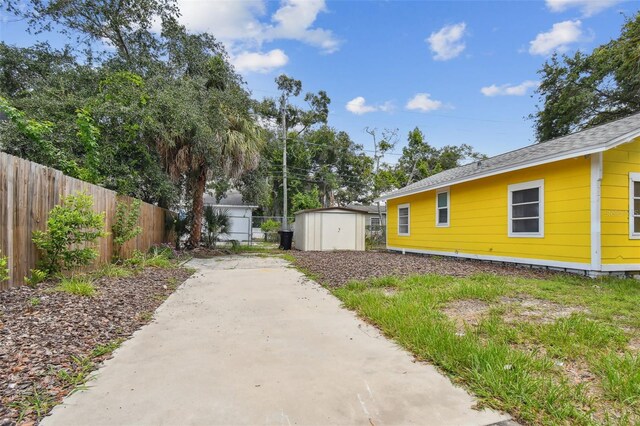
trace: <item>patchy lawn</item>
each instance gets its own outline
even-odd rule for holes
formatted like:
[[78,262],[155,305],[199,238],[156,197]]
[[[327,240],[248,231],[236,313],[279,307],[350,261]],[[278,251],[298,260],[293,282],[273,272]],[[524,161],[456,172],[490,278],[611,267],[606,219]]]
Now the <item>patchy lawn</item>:
[[36,289],[25,286],[0,292],[0,426],[36,422],[66,395],[84,384],[91,372],[140,326],[151,320],[153,312],[192,272],[170,264],[170,267],[147,267],[137,272],[130,269],[111,266],[88,278],[41,283]]
[[[640,282],[630,279],[591,280],[587,278],[463,261],[389,254],[303,253],[293,253],[297,265],[330,286],[332,291],[343,303],[414,354],[417,359],[430,362],[475,394],[483,405],[508,412],[524,424],[640,424]],[[365,260],[366,255],[372,255],[373,261]]]

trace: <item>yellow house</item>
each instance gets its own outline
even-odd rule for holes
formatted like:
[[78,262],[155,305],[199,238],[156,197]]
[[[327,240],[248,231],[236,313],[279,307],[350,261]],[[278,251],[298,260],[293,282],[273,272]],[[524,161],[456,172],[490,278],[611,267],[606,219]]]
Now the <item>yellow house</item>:
[[442,172],[382,196],[387,203],[387,249],[396,251],[518,263],[582,271],[590,275],[603,273],[640,271],[640,113],[625,118],[543,143],[537,144]]

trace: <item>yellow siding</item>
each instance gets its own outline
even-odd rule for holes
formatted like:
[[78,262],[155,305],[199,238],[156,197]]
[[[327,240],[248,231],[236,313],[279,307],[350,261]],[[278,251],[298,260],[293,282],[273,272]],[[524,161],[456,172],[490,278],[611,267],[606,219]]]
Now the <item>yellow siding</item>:
[[640,138],[632,142],[604,152],[603,157],[602,204],[602,265],[613,264],[640,264],[640,239],[629,239],[629,172],[635,172],[640,173]]
[[[391,247],[462,254],[535,259],[587,264],[591,262],[590,188],[591,158],[579,157],[459,184],[450,188],[450,227],[435,227],[435,191],[429,191],[388,201],[388,245]],[[544,178],[544,238],[508,237],[508,185],[532,181]],[[397,205],[410,202],[410,236],[399,236],[397,230]]]

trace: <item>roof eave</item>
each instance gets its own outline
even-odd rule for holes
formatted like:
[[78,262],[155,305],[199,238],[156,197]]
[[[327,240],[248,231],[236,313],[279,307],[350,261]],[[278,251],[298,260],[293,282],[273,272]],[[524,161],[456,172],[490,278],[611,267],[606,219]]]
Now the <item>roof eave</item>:
[[492,170],[488,172],[465,178],[444,182],[441,184],[424,187],[405,192],[400,192],[401,190],[374,199],[374,201],[384,201],[397,198],[438,189],[454,185],[514,171],[545,164],[604,151],[609,148],[603,147],[591,148],[587,150],[571,152],[561,156],[555,156],[549,157],[532,162],[528,162]]

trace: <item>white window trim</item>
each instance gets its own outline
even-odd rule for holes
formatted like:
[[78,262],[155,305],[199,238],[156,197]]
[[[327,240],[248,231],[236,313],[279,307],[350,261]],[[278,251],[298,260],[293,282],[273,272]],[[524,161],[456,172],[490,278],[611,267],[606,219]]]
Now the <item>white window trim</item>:
[[[411,211],[409,202],[408,203],[402,204],[398,205],[397,210],[397,217],[398,221],[397,226],[397,234],[400,236],[410,236],[410,223]],[[400,230],[400,209],[402,209],[403,208],[407,208],[407,215],[408,219],[407,224],[407,233],[401,233]]]
[[[382,224],[379,217],[377,216],[371,216],[369,222],[370,222],[369,225],[372,226],[381,226]],[[381,222],[376,225],[373,224],[374,220],[379,222]]]
[[[508,237],[515,238],[544,238],[544,179],[532,181],[509,185],[507,194],[508,198]],[[534,188],[539,188],[539,231],[534,233],[532,232],[528,233],[512,232],[512,193],[515,191],[525,190]]]
[[[441,228],[450,227],[450,215],[451,211],[450,202],[450,195],[449,186],[436,191],[435,200],[435,226]],[[439,223],[439,211],[440,209],[438,205],[438,196],[442,193],[447,193],[447,219],[446,223]]]
[[640,239],[640,232],[634,232],[634,182],[640,182],[640,173],[636,172],[630,172],[629,175],[629,239]]

